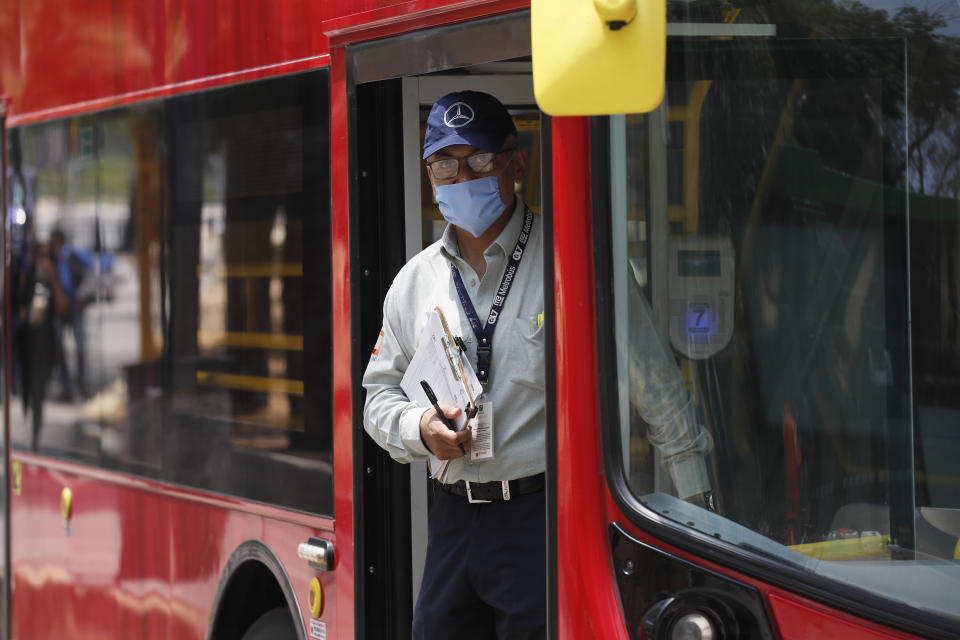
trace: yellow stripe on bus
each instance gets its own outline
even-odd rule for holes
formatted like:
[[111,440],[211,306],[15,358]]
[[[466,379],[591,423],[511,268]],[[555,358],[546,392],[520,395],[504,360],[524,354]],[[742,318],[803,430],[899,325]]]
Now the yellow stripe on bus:
[[889,547],[890,539],[889,535],[871,535],[865,536],[794,545],[789,548],[805,555],[824,561],[836,561],[859,560],[875,558],[889,558],[890,552]]
[[278,378],[219,373],[197,370],[197,383],[201,385],[243,390],[267,392],[276,391],[297,395],[304,395],[304,381]]
[[287,262],[289,263],[260,263],[225,265],[218,265],[209,270],[205,270],[203,265],[197,265],[197,271],[198,276],[206,275],[221,278],[243,278],[280,276],[285,277],[298,277],[303,275],[302,263]]
[[207,331],[199,330],[197,334],[198,345],[204,348],[210,348],[219,346],[238,347],[247,347],[269,349],[303,351],[303,337],[299,335],[266,333]]

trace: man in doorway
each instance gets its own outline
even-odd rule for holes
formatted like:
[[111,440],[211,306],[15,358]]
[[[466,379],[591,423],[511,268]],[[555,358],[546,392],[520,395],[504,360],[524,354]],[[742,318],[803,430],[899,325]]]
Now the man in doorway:
[[[437,202],[448,224],[441,239],[413,258],[397,275],[385,299],[383,329],[362,381],[368,393],[363,417],[366,431],[397,460],[405,463],[432,455],[449,462],[442,481],[431,480],[436,494],[429,518],[426,565],[414,615],[413,638],[540,638],[545,636],[545,428],[542,260],[541,221],[516,195],[516,186],[526,177],[527,153],[518,147],[513,119],[497,99],[485,93],[465,91],[445,95],[433,105],[427,120],[423,156]],[[474,460],[470,456],[471,430],[449,430],[434,410],[409,401],[399,384],[414,354],[429,311],[440,306],[454,334],[462,336],[466,352],[483,385],[481,416],[493,427],[493,456]],[[447,418],[457,418],[462,408],[440,405]]]
[[[519,638],[545,638],[545,428],[542,233],[540,219],[516,196],[516,187],[526,176],[527,154],[519,148],[512,118],[500,102],[488,94],[466,91],[446,95],[434,104],[428,117],[423,153],[433,193],[448,224],[441,239],[413,258],[400,270],[385,298],[382,330],[362,381],[367,393],[364,414],[365,429],[396,461],[409,462],[433,456],[450,462],[441,480],[433,479],[435,498],[429,517],[426,565],[414,615],[413,638]],[[681,498],[710,509],[710,486],[704,458],[712,446],[710,435],[696,423],[692,401],[670,351],[657,334],[646,306],[636,311],[638,340],[631,340],[631,404],[648,423],[648,439],[659,451]],[[481,416],[492,431],[492,457],[471,456],[471,430],[451,431],[433,409],[412,403],[399,386],[433,307],[440,307],[453,334],[462,336],[466,352],[483,385]],[[459,417],[461,408],[440,405],[447,418]]]

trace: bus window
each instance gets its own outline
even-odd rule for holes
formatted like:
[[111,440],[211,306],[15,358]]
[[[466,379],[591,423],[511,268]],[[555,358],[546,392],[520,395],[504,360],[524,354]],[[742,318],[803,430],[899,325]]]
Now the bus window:
[[160,474],[160,357],[164,346],[161,322],[161,275],[163,220],[163,157],[160,143],[161,112],[157,104],[143,106],[17,129],[11,144],[16,169],[15,214],[12,219],[13,287],[13,393],[21,407],[13,416],[14,443],[19,447],[155,477]]
[[97,124],[89,115],[11,131],[12,173],[15,185],[10,191],[16,209],[11,223],[11,390],[15,411],[11,412],[11,430],[13,445],[30,450],[51,449],[82,459],[97,459],[99,440],[95,425],[84,432],[85,404],[99,384],[101,373],[98,363],[101,340],[96,305],[98,296],[97,213],[101,201],[127,197],[124,183],[109,182],[97,155]]
[[[668,45],[666,99],[655,113],[609,118],[610,252],[613,300],[609,313],[621,351],[608,353],[608,370],[618,389],[610,405],[619,417],[620,464],[639,514],[652,512],[794,569],[814,580],[827,579],[956,621],[960,527],[960,438],[955,427],[960,410],[953,383],[960,368],[956,337],[956,128],[937,118],[925,98],[914,98],[902,84],[905,68],[914,87],[938,82],[924,73],[924,47],[957,47],[942,36],[911,39],[908,12],[889,15],[890,27],[902,31],[903,40],[851,39],[675,39]],[[934,136],[916,140],[929,127]]]
[[315,513],[332,514],[332,430],[330,398],[329,190],[326,71],[276,79],[18,129],[10,136],[16,203],[11,232],[12,388],[17,410],[12,413],[12,439],[15,447]]
[[[108,112],[95,119],[100,145],[98,156],[103,178],[97,201],[97,261],[95,266],[95,287],[87,297],[87,321],[94,326],[100,349],[90,354],[90,373],[78,377],[85,400],[81,408],[81,417],[98,437],[100,465],[155,477],[161,472],[161,358],[164,347],[162,313],[163,175],[163,152],[160,144],[162,121],[160,109],[153,105]],[[84,377],[95,376],[89,384],[83,384]]]
[[176,99],[167,106],[170,195],[168,285],[170,310],[167,315],[170,362],[164,423],[165,475],[174,482],[332,516],[332,429],[330,373],[330,260],[327,93],[325,71],[270,80]]

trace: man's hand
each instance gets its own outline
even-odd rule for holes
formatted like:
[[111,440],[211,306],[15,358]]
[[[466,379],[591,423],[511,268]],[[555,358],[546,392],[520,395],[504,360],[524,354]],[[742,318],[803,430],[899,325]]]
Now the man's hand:
[[[451,431],[439,417],[434,408],[430,408],[421,416],[420,427],[421,438],[429,450],[439,459],[446,460],[458,458],[464,455],[460,448],[461,444],[465,451],[469,451],[471,436],[471,429],[467,427],[458,432]],[[447,418],[454,419],[461,413],[461,409],[447,405],[440,405]]]

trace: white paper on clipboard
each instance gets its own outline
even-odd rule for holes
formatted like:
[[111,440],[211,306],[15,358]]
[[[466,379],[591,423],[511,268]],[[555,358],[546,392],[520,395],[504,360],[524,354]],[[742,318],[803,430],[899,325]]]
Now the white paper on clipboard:
[[[482,387],[468,359],[461,357],[461,353],[456,344],[450,344],[439,315],[435,309],[428,313],[428,321],[420,337],[416,351],[401,381],[401,388],[410,400],[424,407],[432,407],[422,388],[420,381],[425,379],[433,390],[439,403],[465,408],[470,400],[467,390],[468,385],[475,399],[482,391]],[[431,477],[442,479],[449,461],[442,461],[431,454],[429,467]],[[464,412],[454,420],[458,430],[464,427],[467,420]],[[461,362],[467,381],[462,381],[459,366]]]

